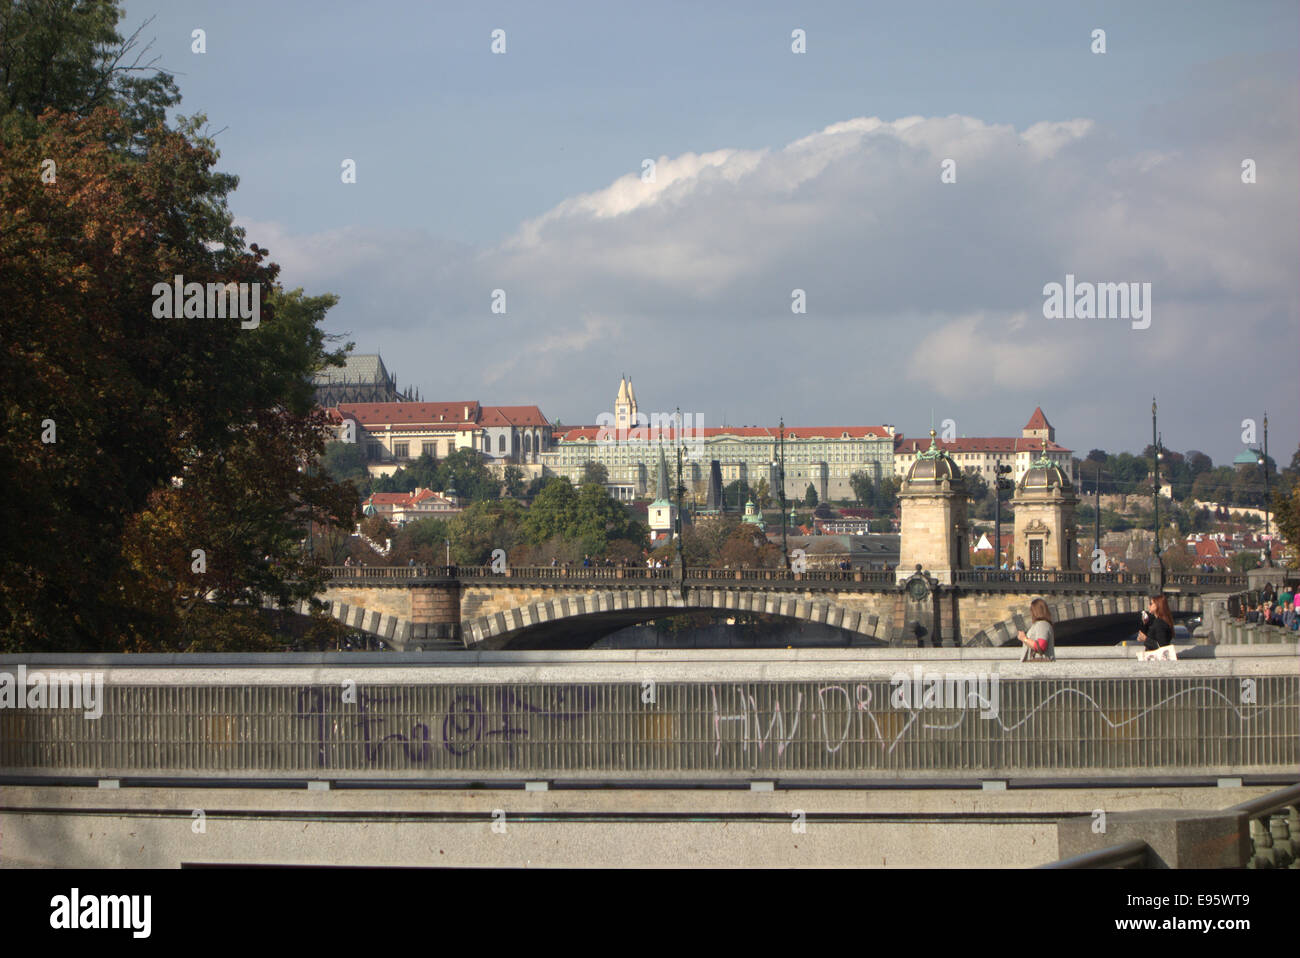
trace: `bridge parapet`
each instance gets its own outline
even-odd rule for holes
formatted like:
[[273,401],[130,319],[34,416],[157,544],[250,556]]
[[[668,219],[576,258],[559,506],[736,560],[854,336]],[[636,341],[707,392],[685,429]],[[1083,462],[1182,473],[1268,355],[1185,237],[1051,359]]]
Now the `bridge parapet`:
[[160,667],[134,661],[143,657],[0,656],[0,670],[51,668],[102,673],[101,715],[92,717],[77,709],[32,708],[0,710],[0,776],[469,781],[569,780],[742,781],[767,778],[870,782],[898,780],[1262,775],[1293,774],[1300,757],[1300,683],[1292,654],[1255,654],[1166,663],[1145,663],[1099,655],[1046,665],[1019,663],[1014,652],[970,650],[881,651],[875,654],[772,654],[700,661],[653,654],[508,657],[495,666],[486,658],[394,661],[383,656],[190,657]]
[[[447,581],[549,583],[557,584],[597,582],[603,585],[674,581],[674,570],[611,566],[571,567],[510,567],[498,572],[490,566],[424,566],[402,567],[366,566],[355,567],[331,566],[324,568],[329,580],[378,584],[443,583]],[[1147,573],[1100,573],[1054,570],[993,571],[985,570],[957,570],[954,575],[956,585],[1010,591],[1026,591],[1025,586],[1048,586],[1053,591],[1135,591],[1149,589],[1152,580]],[[845,588],[857,585],[894,589],[897,572],[877,570],[810,570],[801,574],[783,569],[686,568],[683,581],[687,583],[724,583],[730,586],[767,588],[794,585],[804,589],[825,583]],[[1228,592],[1246,585],[1245,575],[1193,573],[1173,573],[1166,575],[1166,590]]]

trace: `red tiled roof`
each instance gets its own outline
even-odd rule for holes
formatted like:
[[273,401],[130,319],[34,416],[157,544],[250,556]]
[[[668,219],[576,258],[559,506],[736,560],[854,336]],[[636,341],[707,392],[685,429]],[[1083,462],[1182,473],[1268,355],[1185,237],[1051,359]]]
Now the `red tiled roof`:
[[[949,452],[1041,452],[1043,448],[1043,441],[1037,438],[1013,437],[965,437],[953,440],[936,440],[936,444],[942,449]],[[905,439],[895,443],[895,453],[913,454],[929,448],[929,437],[922,439]],[[1059,452],[1071,452],[1071,450],[1049,440],[1046,447],[1048,451]]]
[[482,406],[482,414],[479,424],[483,426],[513,426],[517,427],[532,426],[550,426],[549,422],[537,406]]
[[1040,407],[1036,407],[1034,412],[1029,421],[1024,428],[1027,430],[1045,430],[1052,429]]
[[377,507],[383,505],[393,505],[406,504],[410,498],[410,494],[406,493],[391,493],[377,492],[372,494],[368,501]]
[[425,501],[433,500],[450,501],[436,492],[429,489],[418,489],[410,493],[393,493],[379,492],[373,493],[368,501],[376,507],[385,506],[401,506],[410,507]]
[[[786,440],[805,439],[841,439],[847,434],[848,438],[888,438],[888,432],[883,426],[836,426],[832,427],[785,427]],[[779,436],[779,429],[772,427],[707,427],[681,430],[683,439],[708,439],[726,437],[769,439],[775,441]],[[612,440],[619,438],[617,430],[609,427],[585,426],[566,429],[557,439],[562,442],[603,439]],[[630,441],[676,441],[678,430],[674,428],[647,427],[629,431]]]
[[[384,425],[390,423],[396,425],[476,425],[480,412],[480,407],[476,400],[460,402],[420,403],[340,403],[338,409],[342,415],[355,419],[363,425]],[[468,407],[469,417],[464,416]]]

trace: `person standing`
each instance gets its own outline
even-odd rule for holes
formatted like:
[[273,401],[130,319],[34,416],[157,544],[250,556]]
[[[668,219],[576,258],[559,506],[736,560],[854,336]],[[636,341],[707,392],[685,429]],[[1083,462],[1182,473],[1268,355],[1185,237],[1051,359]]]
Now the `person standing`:
[[1147,651],[1152,651],[1172,643],[1174,635],[1174,625],[1172,615],[1169,609],[1166,597],[1162,593],[1150,597],[1147,612],[1139,636],[1144,642],[1144,646]]
[[1046,603],[1042,598],[1036,598],[1031,601],[1030,610],[1032,623],[1028,632],[1018,631],[1017,637],[1025,647],[1021,661],[1027,661],[1032,653],[1044,655],[1051,661],[1055,661],[1054,632],[1050,612]]

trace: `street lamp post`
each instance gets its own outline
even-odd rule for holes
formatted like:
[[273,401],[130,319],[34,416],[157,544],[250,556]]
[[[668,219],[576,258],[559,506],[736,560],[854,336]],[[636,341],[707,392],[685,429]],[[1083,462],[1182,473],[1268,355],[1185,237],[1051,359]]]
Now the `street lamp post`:
[[995,500],[995,572],[1000,573],[1002,560],[1001,555],[1001,520],[1000,514],[1001,494],[1005,480],[1001,477],[1012,472],[1012,467],[1003,465],[999,458],[995,462],[995,480],[994,484]]
[[[676,431],[677,481],[676,490],[677,507],[676,524],[675,554],[674,561],[676,574],[679,579],[684,578],[684,563],[682,533],[682,511],[685,488],[682,479],[682,448],[679,427]],[[677,409],[677,422],[681,422],[680,409]]]
[[1100,492],[1101,464],[1099,461],[1096,465],[1095,488],[1095,535],[1094,552],[1100,549],[1101,536],[1100,505]]
[[1153,509],[1154,555],[1157,566],[1156,572],[1152,579],[1155,591],[1164,592],[1164,570],[1159,539],[1159,493],[1160,485],[1159,464],[1163,457],[1157,426],[1157,403],[1153,395],[1152,409],[1153,447]]
[[785,492],[784,453],[784,425],[782,417],[779,424],[778,484],[782,518],[782,545],[784,565],[787,570],[791,570],[791,565],[788,548],[786,508],[787,504]]
[[1268,463],[1268,421],[1266,412],[1263,419],[1263,440],[1262,453],[1259,463],[1263,470],[1264,478],[1265,506],[1265,548],[1263,566],[1271,566],[1271,539],[1270,516],[1269,470]]

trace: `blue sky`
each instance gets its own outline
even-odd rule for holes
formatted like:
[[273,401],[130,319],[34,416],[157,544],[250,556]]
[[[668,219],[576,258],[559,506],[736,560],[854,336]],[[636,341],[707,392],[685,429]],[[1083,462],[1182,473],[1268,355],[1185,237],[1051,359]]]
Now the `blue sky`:
[[[342,297],[329,322],[431,398],[534,404],[564,422],[592,422],[611,406],[621,371],[631,374],[646,410],[697,409],[709,423],[893,424],[912,436],[928,429],[931,408],[965,435],[1012,434],[1040,402],[1068,447],[1140,448],[1149,438],[1150,394],[1160,394],[1165,442],[1226,461],[1240,448],[1240,420],[1270,411],[1270,450],[1285,463],[1300,436],[1297,76],[1300,6],[1292,2],[1180,3],[541,4],[129,2],[125,28],[156,15],[146,33],[183,92],[182,111],[207,113],[226,168],[242,180],[230,204],[253,241],[269,246],[287,284]],[[1069,274],[1094,282],[1152,282],[1152,328],[1111,320],[1050,321],[1042,317],[1042,287]],[[1256,159],[1259,182],[1240,183],[1241,158]],[[507,291],[506,315],[489,312],[491,290]],[[792,289],[806,290],[808,313],[790,313]],[[340,183],[342,159],[357,161],[357,183]],[[939,183],[942,160],[956,160],[957,183]],[[639,182],[643,159],[657,160],[655,185]],[[192,29],[206,30],[207,53],[191,53]],[[792,29],[806,30],[807,53],[791,53]],[[1106,30],[1106,54],[1090,52],[1093,29]],[[489,52],[495,28],[506,30],[506,54]]]

